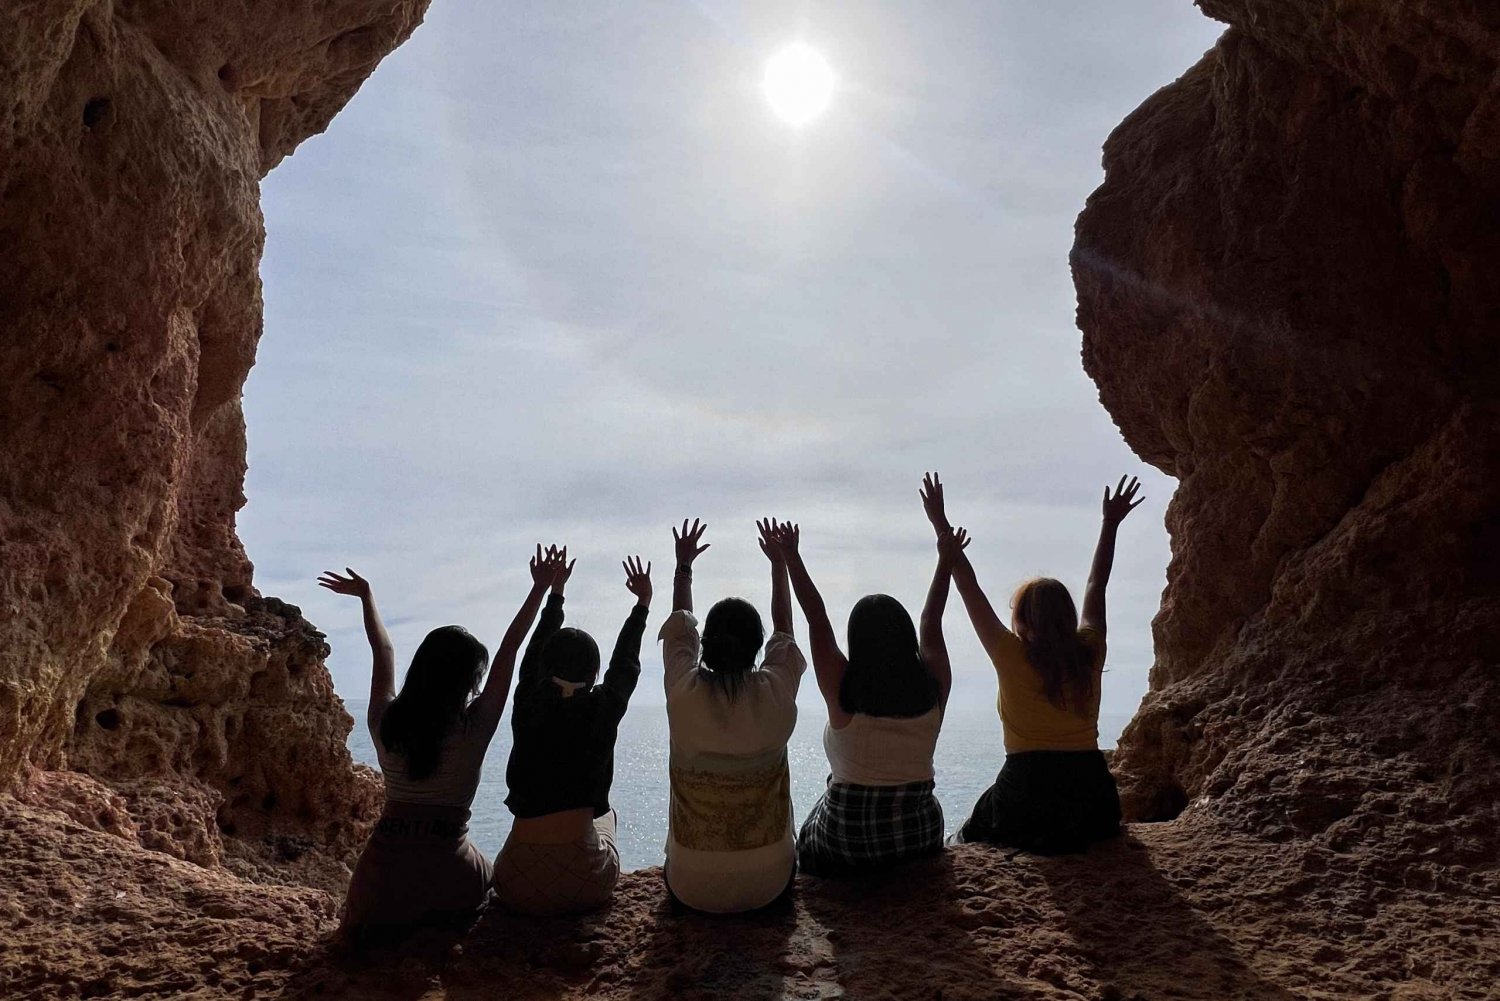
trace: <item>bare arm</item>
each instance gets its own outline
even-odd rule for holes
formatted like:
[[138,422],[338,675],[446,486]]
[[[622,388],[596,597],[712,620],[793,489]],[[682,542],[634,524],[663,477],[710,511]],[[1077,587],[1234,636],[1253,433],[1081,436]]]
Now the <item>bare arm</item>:
[[[762,534],[761,547],[773,564],[773,574],[779,565],[780,573],[794,593],[808,623],[810,652],[820,691],[827,707],[830,720],[836,728],[847,724],[850,715],[842,710],[839,698],[842,681],[847,669],[847,659],[840,649],[823,600],[800,555],[800,529],[798,525],[772,520],[757,522]],[[784,610],[787,619],[792,618],[789,599]],[[773,594],[773,619],[777,613]]]
[[1104,491],[1103,508],[1100,535],[1095,551],[1085,592],[1080,625],[1091,628],[1103,635],[1106,631],[1106,589],[1111,574],[1119,525],[1130,512],[1143,501],[1144,497],[1137,497],[1140,482],[1135,478],[1131,478],[1127,487],[1126,478],[1122,477],[1113,494],[1107,486]]
[[529,563],[533,583],[531,589],[509,626],[492,660],[489,673],[483,689],[474,704],[474,709],[485,719],[498,720],[503,710],[521,644],[536,618],[544,596],[557,574],[566,566],[563,555],[553,547],[544,554],[538,544],[536,554]]
[[680,533],[674,526],[673,533],[676,564],[673,582],[673,610],[693,612],[692,592],[692,564],[710,545],[698,545],[707,526],[695,518],[690,529],[685,518]]
[[380,617],[369,582],[346,566],[347,578],[332,572],[325,572],[318,580],[319,585],[337,593],[359,597],[361,601],[365,632],[372,651],[372,670],[367,720],[367,724],[372,732],[376,731],[386,708],[395,696],[395,658],[393,645]]
[[919,638],[919,652],[925,666],[938,685],[939,706],[945,709],[952,686],[951,664],[942,627],[942,621],[948,598],[952,576],[951,562],[945,559],[941,548],[938,560],[921,615]]
[[[961,550],[953,564],[952,576],[976,634],[992,662],[997,661],[1005,648],[1006,638],[1010,633],[993,608],[987,596],[979,584],[972,566]],[[949,534],[951,538],[959,539],[956,531]],[[968,544],[965,536],[962,545]]]
[[758,520],[757,526],[761,534],[759,545],[771,564],[772,578],[772,591],[771,608],[773,631],[794,636],[794,622],[792,616],[788,561],[790,556],[770,533],[789,528],[795,534],[796,527],[778,523],[774,519],[763,522]]

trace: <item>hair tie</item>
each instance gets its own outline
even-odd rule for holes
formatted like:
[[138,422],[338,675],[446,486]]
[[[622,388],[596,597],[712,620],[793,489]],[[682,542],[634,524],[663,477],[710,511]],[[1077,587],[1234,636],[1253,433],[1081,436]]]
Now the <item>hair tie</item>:
[[577,691],[588,687],[587,683],[579,682],[573,682],[553,675],[550,680],[561,689],[563,698],[571,698]]

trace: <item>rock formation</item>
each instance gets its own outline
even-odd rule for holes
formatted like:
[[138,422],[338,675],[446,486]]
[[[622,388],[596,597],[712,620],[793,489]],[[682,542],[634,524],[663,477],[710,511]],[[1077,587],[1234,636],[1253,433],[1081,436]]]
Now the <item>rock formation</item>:
[[1493,862],[1500,832],[1500,284],[1500,6],[1460,0],[1357,0],[1347,3],[1199,0],[1204,11],[1232,26],[1195,67],[1145,102],[1106,142],[1106,179],[1079,219],[1073,260],[1085,365],[1131,448],[1181,482],[1167,516],[1174,550],[1156,633],[1151,690],[1113,760],[1135,818],[1168,819],[1190,805],[1267,838],[1313,837],[1342,850],[1371,845],[1397,856]]
[[261,332],[259,179],[306,137],[322,130],[383,56],[415,29],[426,0],[325,0],[302,4],[116,4],[91,0],[43,0],[0,10],[0,434],[0,788],[61,806],[79,821],[204,864],[224,861],[223,831],[290,857],[312,845],[347,846],[378,807],[378,785],[354,769],[343,743],[352,722],[333,696],[322,639],[294,608],[258,594],[234,528],[246,462],[240,392]]
[[1174,541],[1150,693],[1114,760],[1133,817],[1155,821],[1076,859],[1033,859],[968,846],[866,886],[802,878],[792,914],[722,923],[669,913],[655,871],[626,875],[612,909],[573,922],[527,923],[488,913],[459,949],[404,953],[384,967],[341,966],[327,954],[347,854],[378,807],[378,786],[343,747],[351,723],[330,688],[323,638],[292,607],[257,592],[234,530],[246,455],[239,394],[260,334],[258,178],[326,124],[378,62],[414,29],[426,0],[314,0],[298,4],[39,0],[0,8],[0,857],[0,994],[8,998],[220,996],[1062,998],[1488,997],[1500,975],[1500,347],[1500,6],[1475,0],[1198,0],[1231,28],[1195,68],[1143,104],[1107,142],[1105,183],[1080,217],[1074,261],[1086,365],[1131,447],[1181,482],[1167,517]]

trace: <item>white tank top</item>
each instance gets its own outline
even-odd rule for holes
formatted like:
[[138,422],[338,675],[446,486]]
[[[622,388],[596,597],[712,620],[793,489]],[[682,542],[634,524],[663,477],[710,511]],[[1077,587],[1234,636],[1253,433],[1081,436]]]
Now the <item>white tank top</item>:
[[868,786],[890,786],[932,780],[934,776],[933,757],[942,719],[942,711],[936,707],[924,715],[912,718],[879,717],[856,713],[842,730],[825,725],[824,747],[831,766],[833,781]]

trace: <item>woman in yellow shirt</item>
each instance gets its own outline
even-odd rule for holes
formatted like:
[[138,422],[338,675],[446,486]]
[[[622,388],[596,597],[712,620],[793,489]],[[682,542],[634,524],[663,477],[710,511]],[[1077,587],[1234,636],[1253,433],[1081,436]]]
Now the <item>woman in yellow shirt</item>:
[[1101,677],[1106,653],[1105,591],[1112,566],[1118,525],[1141,500],[1138,480],[1122,478],[1114,491],[1104,490],[1102,526],[1085,594],[1081,622],[1067,587],[1052,578],[1036,578],[1023,583],[1013,596],[1011,629],[1001,623],[962,551],[968,540],[948,524],[945,515],[935,520],[941,544],[955,551],[953,579],[980,640],[997,671],[1006,760],[994,784],[980,796],[972,814],[953,840],[998,843],[1042,854],[1071,854],[1118,833],[1121,813],[1117,788],[1097,743]]

